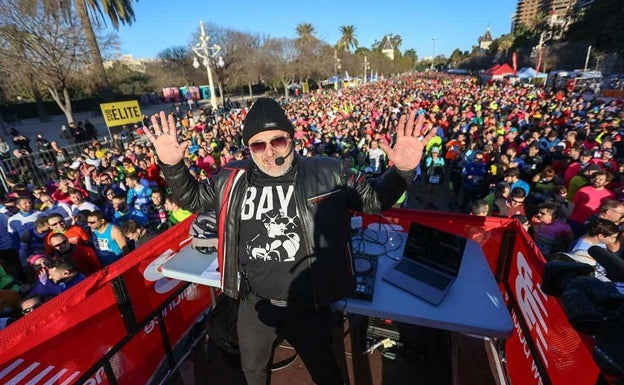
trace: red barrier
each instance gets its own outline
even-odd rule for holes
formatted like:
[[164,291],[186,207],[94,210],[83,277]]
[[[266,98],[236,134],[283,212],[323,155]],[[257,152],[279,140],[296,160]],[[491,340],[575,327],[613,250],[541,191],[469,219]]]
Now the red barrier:
[[[0,383],[29,384],[58,383],[72,383],[96,365],[102,357],[126,338],[128,342],[110,360],[118,384],[135,384],[148,382],[165,357],[165,350],[156,318],[149,319],[148,315],[168,300],[184,283],[163,277],[158,271],[160,265],[189,242],[188,233],[189,219],[110,266],[77,285],[69,291],[49,301],[31,314],[22,318],[0,333]],[[175,297],[162,311],[170,345],[177,344],[210,303],[209,287],[198,285],[191,285]],[[134,311],[135,325],[146,324],[134,334],[127,330],[128,316],[123,320],[111,282],[121,276]],[[108,384],[104,370],[100,369],[85,383],[90,384]]]
[[558,299],[543,294],[539,287],[542,279],[543,270],[546,262],[526,232],[518,231],[516,240],[510,262],[508,275],[505,280],[512,305],[512,317],[515,329],[514,335],[506,341],[506,353],[508,374],[514,384],[530,385],[547,383],[543,377],[547,376],[550,383],[559,384],[592,385],[596,383],[598,369],[591,356],[592,346],[584,341],[569,324]]
[[[517,222],[506,218],[482,217],[448,213],[433,213],[429,211],[405,210],[394,209],[384,212],[383,217],[363,215],[364,226],[374,223],[392,223],[401,225],[407,232],[412,221],[422,223],[472,239],[480,242],[493,272],[500,271],[499,280],[503,298],[507,301],[514,324],[514,334],[505,341],[505,352],[507,375],[510,383],[516,385],[548,384],[559,385],[595,385],[599,371],[592,358],[591,353],[593,346],[587,337],[579,335],[570,325],[557,298],[547,296],[539,289],[544,267],[546,262],[530,237]],[[506,255],[504,241],[505,233],[514,235],[511,251]]]
[[[24,384],[61,383],[73,383],[130,334],[128,341],[110,360],[113,372],[119,384],[138,384],[150,381],[157,367],[164,361],[166,353],[154,311],[171,297],[182,285],[179,281],[163,278],[157,268],[188,242],[188,229],[191,218],[73,288],[12,325],[0,334],[0,383]],[[506,368],[509,382],[515,385],[548,384],[594,385],[598,371],[591,357],[591,344],[576,333],[569,325],[557,299],[543,295],[539,288],[545,261],[529,237],[517,222],[506,218],[482,217],[424,211],[391,209],[382,216],[362,215],[364,224],[393,222],[408,230],[411,222],[416,221],[476,240],[481,244],[491,268],[495,273],[515,324],[515,332],[505,343]],[[208,287],[192,285],[177,296],[162,312],[168,338],[172,345],[177,344],[211,302]],[[130,321],[122,316],[110,282],[122,276],[136,323],[146,325],[136,333],[128,333]],[[108,384],[104,370],[99,368],[86,384]]]

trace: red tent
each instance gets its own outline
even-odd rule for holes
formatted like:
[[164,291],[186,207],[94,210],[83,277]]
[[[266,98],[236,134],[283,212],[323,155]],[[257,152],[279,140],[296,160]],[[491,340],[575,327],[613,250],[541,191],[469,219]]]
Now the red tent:
[[515,75],[515,72],[513,68],[509,65],[505,63],[501,65],[497,64],[489,69],[485,71],[485,74],[490,76],[492,77],[501,78],[507,75]]
[[494,81],[498,81],[502,80],[507,76],[515,76],[516,73],[510,65],[506,64],[497,64],[487,70],[480,75],[481,79],[484,83],[488,83]]

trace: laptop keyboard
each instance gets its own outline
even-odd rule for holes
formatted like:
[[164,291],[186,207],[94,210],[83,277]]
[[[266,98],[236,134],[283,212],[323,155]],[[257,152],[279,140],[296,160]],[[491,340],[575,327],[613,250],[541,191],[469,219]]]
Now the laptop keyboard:
[[430,270],[422,268],[422,267],[413,263],[402,260],[397,265],[395,269],[422,282],[427,284],[440,290],[444,290],[451,280],[451,278],[438,274]]

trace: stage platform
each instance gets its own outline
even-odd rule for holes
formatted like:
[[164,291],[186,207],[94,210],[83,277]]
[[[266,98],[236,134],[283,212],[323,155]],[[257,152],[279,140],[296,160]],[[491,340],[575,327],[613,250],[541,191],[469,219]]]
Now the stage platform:
[[[365,341],[365,333],[366,317],[338,320],[334,329],[336,341],[344,341],[335,347],[336,357],[343,370],[349,377],[347,384],[356,385],[472,385],[501,385],[496,373],[489,342],[483,339],[460,335],[455,335],[456,359],[457,364],[454,370],[451,361],[451,334],[440,330],[421,327],[414,331],[409,347],[404,354],[393,359],[386,358],[378,349],[369,355],[363,353],[362,345]],[[246,384],[236,360],[220,351],[211,341],[201,340],[186,358],[194,363],[195,377],[195,384],[228,385]],[[314,384],[301,360],[298,358],[288,366],[272,372],[271,385],[310,385]],[[294,351],[285,343],[275,350],[274,363],[288,360]],[[179,373],[175,373],[165,385],[186,385]],[[451,379],[455,371],[455,380]]]

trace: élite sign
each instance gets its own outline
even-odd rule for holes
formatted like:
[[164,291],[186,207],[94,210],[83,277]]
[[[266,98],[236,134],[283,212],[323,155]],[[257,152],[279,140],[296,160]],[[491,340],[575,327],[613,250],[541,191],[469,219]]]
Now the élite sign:
[[105,103],[99,104],[106,124],[109,128],[112,127],[136,123],[142,121],[143,117],[137,100],[132,101]]

